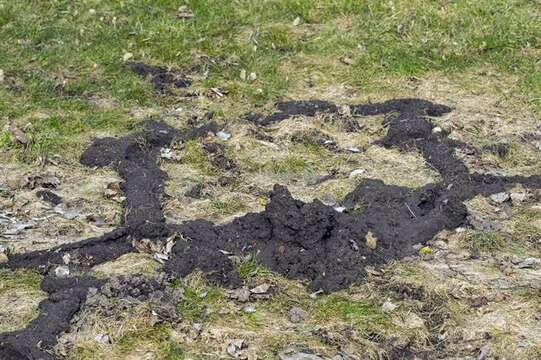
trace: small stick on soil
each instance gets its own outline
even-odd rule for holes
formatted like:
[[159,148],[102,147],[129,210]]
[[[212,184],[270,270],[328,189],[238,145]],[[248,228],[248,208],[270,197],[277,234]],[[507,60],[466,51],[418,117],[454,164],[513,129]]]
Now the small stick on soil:
[[413,217],[416,218],[416,215],[415,214],[407,203],[405,203],[405,205]]

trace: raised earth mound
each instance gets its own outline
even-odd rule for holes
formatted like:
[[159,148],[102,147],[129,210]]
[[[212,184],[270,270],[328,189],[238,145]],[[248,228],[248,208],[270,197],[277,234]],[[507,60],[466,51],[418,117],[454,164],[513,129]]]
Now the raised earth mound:
[[[167,278],[183,277],[197,269],[205,273],[210,281],[227,286],[238,286],[241,281],[230,257],[253,254],[270,269],[291,278],[306,280],[314,290],[334,291],[363,280],[367,266],[376,266],[414,254],[413,245],[426,242],[444,229],[455,229],[467,222],[467,210],[464,202],[480,194],[489,195],[501,192],[511,185],[520,184],[529,188],[541,188],[541,176],[496,176],[469,172],[466,166],[454,153],[458,149],[477,150],[464,143],[449,138],[447,132],[435,127],[429,117],[436,117],[451,111],[449,107],[417,99],[398,99],[375,104],[350,105],[351,113],[360,116],[386,114],[387,133],[377,144],[386,148],[413,149],[421,153],[427,163],[440,174],[440,181],[417,188],[388,185],[378,180],[365,180],[341,200],[339,207],[330,207],[317,200],[307,203],[294,199],[285,186],[275,185],[265,210],[240,217],[227,224],[217,225],[205,220],[194,220],[179,224],[167,223],[162,211],[161,199],[167,174],[161,170],[157,163],[160,150],[173,142],[182,142],[220,130],[213,121],[201,127],[180,131],[160,122],[147,122],[144,131],[118,138],[98,139],[81,155],[81,163],[91,167],[111,167],[123,178],[122,189],[125,195],[123,223],[121,227],[102,236],[56,247],[45,251],[11,254],[3,267],[13,269],[33,269],[45,275],[41,287],[49,296],[39,304],[39,315],[23,330],[0,334],[0,358],[7,360],[34,359],[56,359],[51,350],[56,343],[58,335],[69,329],[71,319],[91,297],[129,293],[132,297],[157,298],[165,303],[176,297],[167,289]],[[137,244],[143,240],[169,244],[162,280],[128,279],[114,286],[89,274],[93,266],[113,260],[124,254],[137,251]],[[262,126],[281,121],[295,115],[313,116],[321,112],[338,113],[339,107],[326,101],[311,101],[279,102],[277,112],[267,116],[252,114],[246,116],[246,120]],[[148,68],[134,62],[131,66],[139,73],[151,76],[158,92],[163,90],[163,82],[183,87],[189,84],[164,68]],[[65,258],[69,259],[69,276],[58,270],[66,267]]]

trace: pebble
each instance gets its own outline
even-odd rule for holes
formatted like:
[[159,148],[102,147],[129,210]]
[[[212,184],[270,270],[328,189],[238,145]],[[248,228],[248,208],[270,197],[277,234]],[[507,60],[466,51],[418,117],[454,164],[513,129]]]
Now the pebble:
[[441,133],[443,131],[442,128],[437,126],[438,127],[434,127],[432,130],[433,133],[436,134]]
[[99,334],[95,337],[95,341],[97,342],[104,343],[111,343],[111,340],[108,334],[104,333],[100,334]]
[[395,310],[397,306],[398,305],[393,304],[391,301],[387,300],[382,304],[382,307],[381,307],[384,312],[391,312]]
[[256,308],[253,306],[251,305],[247,305],[243,307],[243,312],[246,313],[254,313],[256,312]]
[[69,276],[70,272],[68,267],[66,266],[58,266],[55,270],[55,275],[60,278],[64,278]]
[[340,213],[343,213],[346,209],[346,207],[342,207],[343,206],[339,207],[335,207],[334,210]]
[[537,265],[541,264],[541,259],[537,258],[529,257],[531,258],[527,258],[520,260],[514,260],[512,261],[515,267],[520,269],[527,268],[532,268],[536,266]]
[[5,77],[4,71],[1,69],[0,70],[0,83],[2,83],[4,81]]
[[250,290],[249,290],[246,288],[238,288],[240,289],[236,289],[231,292],[230,292],[229,296],[234,299],[238,300],[240,302],[245,302],[249,301],[250,297]]
[[510,197],[513,203],[519,203],[525,201],[527,197],[527,194],[525,193],[512,193],[511,192]]
[[218,131],[216,134],[216,136],[222,140],[227,140],[231,138],[231,134],[223,131]]
[[362,151],[357,147],[349,147],[347,150],[354,153],[359,153]]
[[291,353],[285,353],[283,352],[278,354],[278,359],[281,360],[326,360],[318,355],[301,352]]
[[289,317],[289,320],[294,323],[299,323],[305,320],[307,316],[307,313],[302,309],[298,307],[291,307],[288,313]]
[[267,293],[270,288],[270,285],[266,283],[260,284],[262,285],[257,286],[250,290],[251,293],[256,294],[262,294]]
[[354,170],[350,173],[349,178],[353,178],[361,175],[365,173],[367,171],[364,169],[356,169]]
[[510,199],[510,195],[508,193],[504,192],[500,192],[492,195],[490,195],[490,199],[496,203],[497,203],[501,204]]

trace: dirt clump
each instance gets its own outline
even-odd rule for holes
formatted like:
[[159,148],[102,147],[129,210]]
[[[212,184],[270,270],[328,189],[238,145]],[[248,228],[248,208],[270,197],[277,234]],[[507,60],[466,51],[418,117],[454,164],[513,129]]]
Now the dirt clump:
[[152,83],[156,92],[160,94],[167,94],[169,91],[167,86],[172,86],[178,88],[185,88],[191,86],[191,81],[184,77],[178,72],[163,66],[149,65],[142,62],[135,62],[131,61],[127,62],[127,66],[131,68],[137,74],[144,77],[150,77]]
[[56,206],[57,205],[59,205],[63,201],[61,197],[53,192],[48,190],[41,190],[36,193],[36,196],[44,201]]

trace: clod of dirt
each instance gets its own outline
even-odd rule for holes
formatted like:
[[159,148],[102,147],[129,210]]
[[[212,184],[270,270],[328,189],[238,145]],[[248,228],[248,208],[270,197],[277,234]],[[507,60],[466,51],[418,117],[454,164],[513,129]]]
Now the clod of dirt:
[[510,145],[502,143],[503,144],[497,144],[489,145],[484,147],[483,150],[487,151],[501,158],[505,158],[509,153],[510,149]]
[[60,185],[60,181],[58,177],[54,174],[50,172],[48,172],[38,175],[34,175],[30,173],[25,174],[21,181],[21,186],[29,189],[33,189],[39,186],[46,188],[55,188]]
[[151,303],[153,311],[164,320],[175,323],[180,321],[180,315],[177,311],[176,306],[183,296],[182,290],[178,289],[172,288],[167,280],[164,276],[152,277],[137,274],[130,276],[121,276],[110,279],[99,288],[90,289],[86,301],[85,306],[92,308],[98,308],[107,316],[114,314],[114,309],[119,306],[132,306],[146,302]]
[[191,81],[181,76],[179,73],[165,67],[161,66],[148,65],[141,62],[128,61],[126,64],[135,72],[139,75],[144,77],[149,76],[156,92],[161,94],[168,93],[168,86],[172,86],[178,88],[185,88],[191,86]]
[[320,112],[329,112],[334,113],[338,111],[337,106],[329,102],[318,100],[312,100],[308,101],[293,101],[281,102],[277,104],[278,112],[269,115],[265,117],[259,114],[250,114],[246,116],[246,119],[260,125],[268,125],[274,122],[278,122],[286,119],[292,116],[297,115],[314,116]]
[[51,204],[56,206],[62,203],[62,198],[58,195],[48,190],[41,190],[36,193],[37,197]]

